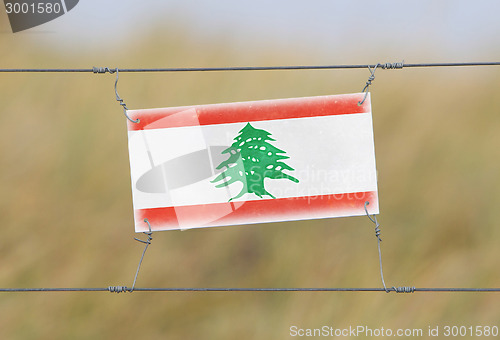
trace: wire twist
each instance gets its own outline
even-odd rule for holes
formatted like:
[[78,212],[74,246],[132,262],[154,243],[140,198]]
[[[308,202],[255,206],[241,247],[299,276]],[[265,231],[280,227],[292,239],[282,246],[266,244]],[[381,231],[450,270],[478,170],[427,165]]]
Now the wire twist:
[[404,287],[404,286],[402,287],[392,287],[392,290],[396,292],[397,293],[414,293],[416,288],[413,286],[409,287],[411,286]]
[[151,226],[148,220],[149,219],[144,219],[144,222],[148,224],[148,227],[149,231],[147,232],[142,232],[147,236],[147,240],[143,240],[136,238],[134,238],[135,240],[145,244],[145,248],[144,249],[140,260],[136,271],[132,286],[133,287],[129,288],[126,286],[109,286],[107,289],[109,292],[114,293],[130,292],[131,293],[134,291],[139,272],[146,252],[148,247],[151,243],[152,239],[152,233]]
[[363,100],[358,102],[358,106],[362,105],[365,101],[367,97],[368,93],[368,89],[371,84],[372,86],[372,82],[375,78],[375,72],[378,67],[379,67],[385,70],[386,69],[402,69],[404,66],[404,59],[402,62],[388,63],[377,63],[372,69],[370,65],[367,66],[371,74],[370,75],[361,93],[365,93]]
[[117,91],[117,85],[119,78],[119,71],[117,67],[113,72],[107,68],[104,69],[106,69],[111,73],[117,72],[116,73],[116,78],[114,87],[115,91],[116,99],[123,108],[125,117],[130,121],[134,123],[139,123],[140,121],[140,119],[139,118],[135,120],[132,119],[128,116],[127,111],[128,109],[124,101],[119,95]]
[[404,66],[404,60],[401,62],[389,63],[379,64],[379,68],[380,67],[383,69],[402,69]]
[[414,293],[416,288],[414,286],[410,287],[396,287],[392,286],[389,290],[386,286],[383,274],[382,257],[381,252],[381,248],[380,244],[382,241],[380,234],[381,234],[380,225],[377,220],[375,213],[371,217],[369,213],[366,206],[370,204],[369,201],[365,201],[364,206],[365,212],[368,217],[375,225],[375,235],[377,238],[379,261],[381,279],[385,292],[389,294],[392,290],[397,293]]
[[363,100],[358,102],[358,106],[362,105],[365,101],[367,97],[368,93],[368,89],[372,82],[375,78],[375,72],[377,68],[380,64],[376,64],[373,69],[369,66],[368,67],[368,68],[371,73],[362,91],[362,93],[365,93]]
[[125,286],[109,286],[108,289],[109,292],[116,293],[128,292],[130,290]]
[[140,268],[142,264],[144,257],[149,245],[151,244],[152,238],[152,233],[151,226],[148,219],[144,219],[144,222],[147,223],[149,231],[147,232],[143,232],[146,236],[147,234],[147,239],[146,241],[136,238],[134,238],[135,240],[145,244],[145,248],[144,249],[139,263],[137,268],[132,287],[130,288],[129,292],[133,292],[135,287]]
[[380,224],[378,222],[376,218],[376,215],[373,215],[373,217],[370,216],[367,210],[367,205],[371,204],[367,200],[364,205],[365,212],[368,217],[375,225],[375,236],[377,237],[378,241],[382,241],[382,239],[380,237],[381,232],[380,228]]
[[125,117],[130,121],[134,123],[139,123],[140,119],[133,120],[128,116],[127,111],[128,109],[125,102],[124,101],[119,95],[117,90],[117,86],[119,78],[119,69],[117,68],[101,67],[95,67],[95,65],[92,69],[93,74],[103,74],[108,73],[112,74],[116,73],[116,78],[114,86],[116,99],[123,108]]
[[382,242],[380,235],[381,234],[380,225],[378,222],[375,214],[371,217],[367,209],[367,205],[370,205],[369,201],[365,201],[364,206],[364,207],[366,214],[371,221],[375,224],[375,235],[377,238],[378,249],[379,259],[380,274],[382,283],[385,291],[389,294],[390,291],[386,286],[383,273],[383,271],[381,249],[380,243]]
[[95,74],[99,73],[100,74],[108,73],[112,74],[116,72],[117,72],[118,69],[117,68],[113,69],[111,69],[107,67],[95,67],[95,65],[92,69],[93,73]]

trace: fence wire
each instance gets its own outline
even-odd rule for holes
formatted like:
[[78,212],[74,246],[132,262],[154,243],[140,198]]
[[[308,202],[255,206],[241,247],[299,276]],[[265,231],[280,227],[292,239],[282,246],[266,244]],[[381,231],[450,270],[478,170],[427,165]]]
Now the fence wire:
[[[455,62],[433,63],[411,63],[397,62],[395,63],[327,65],[270,66],[246,66],[224,67],[190,67],[168,68],[114,68],[104,67],[82,68],[6,68],[0,69],[0,73],[92,73],[97,74],[125,72],[205,72],[230,71],[261,71],[284,70],[323,70],[346,69],[374,69],[378,68],[387,69],[438,67],[457,67],[500,66],[500,62]],[[137,292],[350,292],[419,293],[440,293],[444,292],[459,293],[500,292],[500,288],[421,288],[413,287],[369,288],[236,288],[232,287],[224,288],[177,288],[173,287],[161,288],[145,288],[135,287],[139,265],[133,285],[130,289],[126,286],[111,286],[104,288],[0,288],[0,293],[35,292],[110,292],[114,293]]]
[[198,72],[231,71],[257,71],[280,70],[306,70],[351,69],[362,69],[378,67],[384,69],[418,68],[429,67],[455,67],[478,66],[500,66],[500,62],[456,62],[434,63],[411,63],[397,62],[395,63],[359,64],[329,65],[309,65],[287,66],[246,66],[224,67],[190,67],[168,68],[114,68],[104,67],[82,68],[12,68],[10,69],[6,68],[0,69],[0,72],[21,73],[114,73],[115,71],[124,72]]
[[392,292],[399,293],[430,293],[432,292],[437,293],[441,292],[460,293],[495,292],[500,292],[500,288],[438,288],[394,287],[388,291],[383,288],[229,288],[177,288],[173,287],[161,288],[144,288],[136,287],[132,290],[124,286],[111,286],[106,288],[0,288],[0,292],[78,292],[115,292],[113,293],[132,292],[381,292],[388,293]]

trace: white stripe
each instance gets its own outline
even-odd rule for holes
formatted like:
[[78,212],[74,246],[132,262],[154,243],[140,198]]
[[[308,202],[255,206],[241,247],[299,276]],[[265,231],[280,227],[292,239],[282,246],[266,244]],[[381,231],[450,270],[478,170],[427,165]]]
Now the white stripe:
[[[282,161],[296,170],[284,172],[298,179],[300,183],[295,183],[287,179],[265,180],[265,188],[277,198],[310,196],[371,191],[377,191],[374,145],[371,113],[354,114],[251,122],[254,128],[269,131],[274,140],[269,143],[285,151],[289,159]],[[145,145],[138,137],[143,134],[147,137],[154,163],[158,165],[196,151],[205,149],[210,146],[230,146],[238,133],[247,123],[181,127],[176,128],[136,131],[129,131],[129,141],[132,183],[134,183],[151,168],[146,154]],[[242,188],[242,184],[237,182],[225,188],[215,188],[215,184],[209,182],[216,177],[213,176],[202,181],[174,189],[167,193],[154,194],[141,192],[133,185],[134,209],[228,202],[229,198],[236,196]],[[255,194],[247,194],[234,201],[260,200]],[[191,169],[187,168],[184,171],[188,174]],[[219,164],[211,164],[214,169]]]

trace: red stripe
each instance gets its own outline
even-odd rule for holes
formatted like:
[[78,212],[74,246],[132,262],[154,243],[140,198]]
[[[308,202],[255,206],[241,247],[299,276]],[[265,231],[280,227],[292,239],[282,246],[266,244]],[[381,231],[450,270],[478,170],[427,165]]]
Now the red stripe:
[[270,120],[312,117],[346,114],[366,113],[372,111],[369,98],[361,105],[357,103],[363,99],[364,93],[359,94],[352,94],[284,99],[270,100],[247,102],[178,107],[127,111],[132,120],[140,119],[139,123],[128,122],[129,131],[137,130],[167,128],[176,127],[236,123]]
[[240,224],[259,223],[322,218],[348,216],[365,215],[364,203],[369,200],[368,210],[370,214],[378,213],[378,202],[377,191],[312,196],[225,203],[144,209],[135,210],[136,232],[148,231],[148,227],[143,219],[148,218],[153,231],[201,227],[220,226]]

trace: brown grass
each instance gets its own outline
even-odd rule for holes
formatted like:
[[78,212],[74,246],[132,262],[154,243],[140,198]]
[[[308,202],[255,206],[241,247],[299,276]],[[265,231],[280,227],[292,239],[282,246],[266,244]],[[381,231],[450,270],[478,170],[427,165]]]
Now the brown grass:
[[[143,247],[134,240],[125,119],[113,96],[113,76],[85,74],[1,74],[0,169],[0,221],[3,231],[0,241],[0,287],[101,287],[111,285],[130,285]],[[496,68],[452,68],[426,70],[378,71],[372,90],[372,99],[379,184],[385,277],[389,286],[414,285],[418,287],[498,287],[500,281],[498,247],[500,236],[496,215],[500,200],[499,115],[500,97],[496,95],[499,73]],[[405,295],[368,293],[135,293],[131,294],[87,293],[1,293],[0,298],[0,336],[5,339],[138,339],[275,339],[288,338],[290,325],[306,327],[363,325],[390,328],[425,328],[429,325],[493,325],[500,319],[497,294],[422,294]],[[381,286],[373,226],[365,217],[156,233],[141,270],[138,287],[368,287]],[[355,92],[360,91],[369,72],[363,71],[332,71],[148,74],[122,74],[118,89],[130,108],[156,107]],[[71,62],[33,43],[29,36],[14,40],[10,34],[0,35],[2,67],[89,67],[93,65],[146,66],[217,66],[241,63],[223,43],[204,44],[200,50],[193,41],[178,38],[160,42],[154,36],[140,46],[126,47],[107,57],[93,58],[91,53],[77,57]],[[263,55],[251,64],[280,64],[280,55]]]

